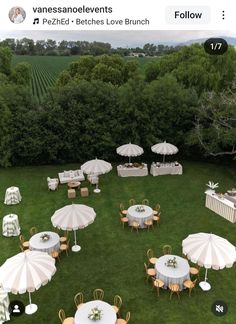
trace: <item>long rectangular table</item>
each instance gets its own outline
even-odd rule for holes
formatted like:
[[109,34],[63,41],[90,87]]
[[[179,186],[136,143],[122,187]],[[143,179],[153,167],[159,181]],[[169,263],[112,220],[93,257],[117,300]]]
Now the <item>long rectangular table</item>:
[[150,174],[154,175],[152,176],[167,175],[167,174],[174,175],[180,175],[183,173],[182,164],[176,165],[173,163],[160,163],[160,165],[158,166],[153,164],[151,165]]
[[234,207],[234,203],[223,197],[221,198],[215,193],[209,190],[205,191],[206,197],[205,206],[217,214],[223,217],[229,221],[233,223],[236,223],[236,208]]
[[148,175],[148,171],[147,164],[143,164],[145,165],[142,168],[138,167],[126,167],[122,165],[118,165],[117,168],[118,177],[119,176],[123,177],[138,176],[146,176]]

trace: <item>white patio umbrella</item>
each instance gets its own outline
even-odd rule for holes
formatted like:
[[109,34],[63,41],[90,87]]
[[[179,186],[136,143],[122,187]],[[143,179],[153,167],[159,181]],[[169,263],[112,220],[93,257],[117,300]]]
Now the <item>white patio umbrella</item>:
[[122,155],[120,156],[125,156],[129,157],[129,164],[131,161],[131,157],[138,156],[142,155],[144,152],[143,148],[137,145],[129,143],[130,144],[125,144],[121,146],[116,149],[117,154]]
[[31,293],[38,289],[42,286],[46,285],[56,271],[55,263],[55,259],[48,254],[44,252],[36,251],[28,251],[26,252],[22,252],[6,260],[4,264],[0,268],[0,281],[3,289],[14,294],[22,294],[27,291],[29,294],[29,304],[25,308],[25,314],[34,314],[37,310],[37,305],[31,303]]
[[200,287],[204,290],[208,290],[212,288],[208,282],[207,284],[207,270],[211,268],[217,270],[225,268],[229,268],[233,266],[233,265],[236,260],[236,253],[235,246],[231,244],[228,240],[214,234],[208,233],[198,233],[196,234],[192,234],[182,241],[183,252],[193,263],[197,263],[200,267],[205,267],[206,270],[205,275],[205,280],[199,283]]
[[[81,166],[81,170],[86,174],[92,175],[90,174],[99,175],[107,173],[112,170],[112,165],[108,162],[96,158],[96,159],[88,161]],[[96,184],[96,188],[94,191],[95,193],[99,193],[101,191],[98,187],[98,183]]]
[[151,149],[153,152],[159,154],[163,155],[163,162],[165,162],[165,155],[172,155],[177,153],[178,152],[178,148],[172,144],[168,143],[165,140],[163,143],[159,143],[152,146]]
[[63,230],[74,231],[74,246],[72,247],[72,251],[76,252],[80,251],[81,247],[77,245],[76,234],[76,230],[86,228],[89,224],[93,223],[96,216],[94,209],[88,206],[81,204],[70,204],[72,205],[67,205],[62,208],[58,209],[53,215],[51,219],[53,226]]

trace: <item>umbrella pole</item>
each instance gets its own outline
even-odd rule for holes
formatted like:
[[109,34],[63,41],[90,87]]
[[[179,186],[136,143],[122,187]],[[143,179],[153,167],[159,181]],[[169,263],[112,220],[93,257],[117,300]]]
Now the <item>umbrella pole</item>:
[[129,155],[129,165],[131,162],[131,157]]
[[25,313],[29,315],[34,314],[37,310],[38,308],[36,304],[32,304],[31,298],[31,294],[29,291],[29,306],[28,304],[25,308]]
[[208,278],[207,277],[207,273],[208,269],[206,267],[205,276],[205,280],[204,281],[206,282]]
[[165,163],[165,155],[163,155],[163,163]]
[[100,193],[101,191],[98,187],[98,183],[96,183],[96,188],[94,189],[94,193]]
[[72,246],[72,251],[74,252],[78,252],[82,249],[81,248],[78,244],[77,246],[76,231],[77,230],[74,230],[74,246]]

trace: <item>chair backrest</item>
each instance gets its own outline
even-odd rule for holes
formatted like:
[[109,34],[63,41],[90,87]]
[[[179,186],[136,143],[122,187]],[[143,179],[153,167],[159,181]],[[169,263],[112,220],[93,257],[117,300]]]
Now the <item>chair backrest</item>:
[[21,252],[24,252],[24,249],[22,245],[21,244],[19,245]]
[[47,178],[48,183],[51,179],[50,177],[47,177]]
[[171,254],[172,250],[172,247],[169,245],[164,245],[163,248],[163,252],[164,256],[166,254]]
[[121,218],[126,217],[120,212],[119,211],[120,217]]
[[155,208],[153,209],[156,210],[158,213],[160,210],[160,204],[156,204]]
[[23,244],[25,241],[24,236],[22,235],[20,235],[19,238],[21,244]]
[[148,260],[154,257],[154,254],[152,249],[148,249],[147,254]]
[[104,291],[101,289],[95,289],[93,292],[93,296],[94,300],[103,300],[104,296]]
[[135,199],[130,199],[129,202],[130,207],[131,206],[136,204],[136,203]]
[[147,199],[143,199],[142,202],[143,205],[149,205],[149,200]]
[[118,307],[118,309],[120,309],[122,305],[122,299],[119,295],[115,295],[114,298],[114,305]]
[[69,249],[70,245],[69,246],[70,242],[70,239],[69,239],[66,244],[68,249]]
[[126,315],[126,323],[128,323],[130,319],[130,312],[127,312]]
[[38,231],[36,227],[32,227],[30,230],[30,234],[31,236],[35,235]]
[[74,300],[76,307],[81,304],[83,303],[84,297],[82,292],[77,293],[74,297]]
[[60,309],[58,313],[58,316],[61,321],[62,324],[66,318],[65,311],[62,309]]

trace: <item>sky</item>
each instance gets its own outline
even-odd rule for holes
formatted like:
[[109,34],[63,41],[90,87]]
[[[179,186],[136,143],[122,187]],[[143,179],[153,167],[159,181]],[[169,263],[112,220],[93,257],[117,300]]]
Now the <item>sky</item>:
[[51,39],[58,41],[65,40],[73,40],[90,41],[88,42],[96,41],[107,42],[111,44],[113,48],[120,47],[131,47],[142,46],[147,43],[161,44],[177,44],[191,40],[205,38],[221,36],[236,37],[236,32],[230,31],[193,31],[122,31],[37,31],[0,31],[0,39],[11,38],[17,38],[19,39],[25,37],[36,40]]

